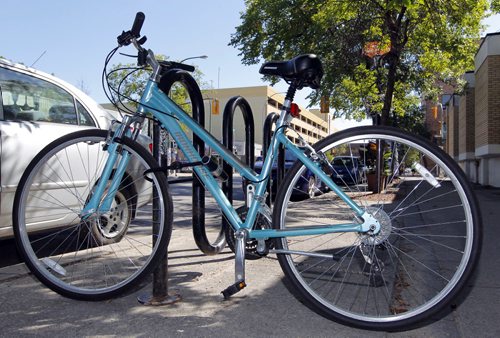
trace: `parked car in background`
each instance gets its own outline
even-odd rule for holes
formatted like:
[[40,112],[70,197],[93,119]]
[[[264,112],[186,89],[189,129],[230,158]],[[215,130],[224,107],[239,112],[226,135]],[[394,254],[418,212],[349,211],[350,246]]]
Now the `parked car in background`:
[[[77,88],[55,77],[40,71],[2,59],[0,59],[0,163],[1,170],[0,181],[0,239],[7,238],[13,236],[12,225],[12,212],[14,196],[20,179],[29,163],[41,149],[54,140],[66,134],[84,129],[93,128],[108,129],[117,116],[105,110],[89,97]],[[151,150],[151,138],[140,134],[139,142]]]
[[[291,196],[298,198],[309,197],[313,197],[322,193],[327,189],[322,183],[310,170],[305,170],[305,171],[296,183]],[[271,189],[273,195],[275,196],[277,192],[278,163],[277,158],[273,164],[271,174]],[[293,153],[285,151],[285,164],[284,162],[285,173],[292,167],[297,160],[297,157]],[[262,169],[263,163],[262,158],[255,162],[254,170],[259,174]]]
[[350,156],[338,156],[334,157],[331,163],[335,173],[332,174],[332,178],[336,183],[349,184],[360,184],[364,175],[364,166],[361,162],[358,157]]

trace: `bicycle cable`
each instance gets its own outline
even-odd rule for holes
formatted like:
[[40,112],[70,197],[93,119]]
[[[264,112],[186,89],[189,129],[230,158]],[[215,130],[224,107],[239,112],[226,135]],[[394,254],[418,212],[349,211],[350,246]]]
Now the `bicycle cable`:
[[[171,117],[179,121],[179,118],[165,111],[153,107],[143,103],[131,97],[120,92],[121,85],[125,82],[127,78],[137,71],[146,69],[146,67],[122,67],[114,69],[108,72],[108,66],[111,60],[121,46],[117,46],[109,52],[105,60],[104,68],[103,69],[101,83],[105,94],[108,100],[109,100],[122,116],[122,111],[125,111],[131,114],[137,113],[131,109],[125,104],[124,100],[129,101],[126,103],[134,103],[138,106],[141,106],[151,111],[154,111]],[[109,80],[110,75],[118,71],[126,70],[128,69],[132,69],[132,71],[125,75],[118,85],[118,88],[113,87]],[[144,116],[149,119],[152,117]]]

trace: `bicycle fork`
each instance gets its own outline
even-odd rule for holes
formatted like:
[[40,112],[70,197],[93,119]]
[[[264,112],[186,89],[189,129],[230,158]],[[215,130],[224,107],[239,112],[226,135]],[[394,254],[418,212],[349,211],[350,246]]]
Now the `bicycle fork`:
[[[119,127],[112,136],[111,130],[105,145],[104,149],[108,152],[109,156],[102,172],[95,187],[91,193],[91,197],[87,202],[81,212],[80,217],[83,219],[87,219],[93,215],[98,215],[109,211],[116,194],[119,188],[126,169],[130,159],[130,153],[122,149],[122,147],[119,141],[122,137],[126,137],[133,136],[129,130],[129,126],[135,121],[133,117],[125,116]],[[140,128],[136,128],[136,135]],[[121,157],[118,161],[119,155]]]

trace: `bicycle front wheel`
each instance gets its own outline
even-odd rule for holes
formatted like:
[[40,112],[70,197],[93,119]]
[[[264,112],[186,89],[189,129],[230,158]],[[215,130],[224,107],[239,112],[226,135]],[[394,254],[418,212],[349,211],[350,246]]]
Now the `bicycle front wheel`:
[[168,189],[168,185],[164,173],[152,173],[145,179],[143,172],[158,165],[145,147],[129,139],[123,139],[120,154],[130,153],[130,158],[118,190],[108,212],[96,213],[89,217],[81,217],[81,212],[98,182],[109,155],[105,143],[108,131],[98,130],[86,130],[67,135],[51,143],[38,154],[26,169],[16,192],[13,213],[14,230],[17,244],[27,266],[38,279],[51,289],[67,297],[84,300],[99,300],[112,297],[132,287],[156,265],[166,252],[172,229],[172,202]]
[[[348,232],[309,236],[281,238],[276,241],[276,248],[290,252],[278,254],[279,261],[294,294],[315,311],[328,318],[350,325],[367,329],[392,330],[421,324],[423,320],[441,311],[455,298],[470,276],[479,256],[481,241],[480,216],[474,194],[465,177],[454,161],[438,148],[419,138],[393,128],[362,127],[347,130],[331,136],[315,144],[313,148],[326,154],[333,167],[332,180],[365,211],[377,219],[381,226],[380,232]],[[307,187],[309,173],[302,163],[297,163],[290,170],[277,196],[274,212],[274,226],[279,229],[290,229],[360,222],[351,208],[322,182],[316,183],[317,193],[311,194]]]

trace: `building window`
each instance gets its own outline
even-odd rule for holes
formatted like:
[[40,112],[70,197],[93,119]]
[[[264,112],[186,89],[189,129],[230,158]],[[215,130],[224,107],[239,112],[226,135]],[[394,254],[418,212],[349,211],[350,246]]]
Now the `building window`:
[[277,101],[273,100],[275,99],[268,98],[267,102],[268,104],[269,105],[273,107],[277,107]]

